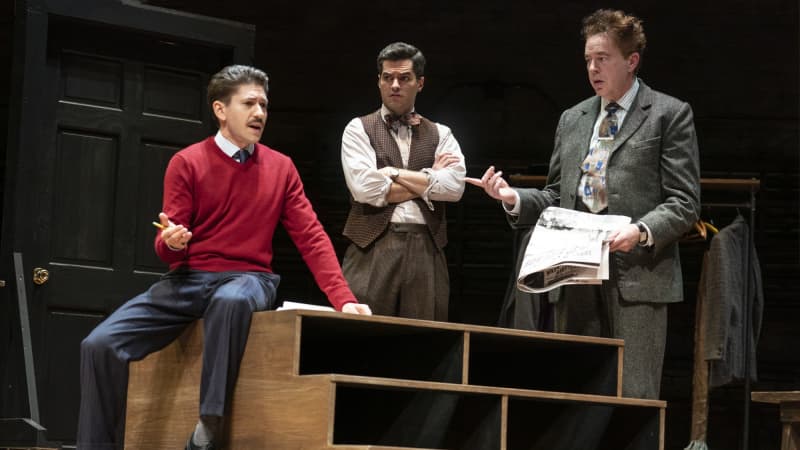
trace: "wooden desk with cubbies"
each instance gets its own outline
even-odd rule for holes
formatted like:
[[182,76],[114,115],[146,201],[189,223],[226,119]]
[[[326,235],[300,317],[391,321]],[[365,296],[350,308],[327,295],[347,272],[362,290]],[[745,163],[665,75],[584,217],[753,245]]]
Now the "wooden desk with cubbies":
[[[255,313],[231,408],[226,449],[388,450],[393,449],[524,450],[552,448],[553,431],[576,417],[605,417],[608,424],[596,440],[598,449],[663,449],[665,401],[621,398],[623,341],[619,340],[377,316],[366,317],[319,311],[293,310]],[[197,419],[203,326],[198,321],[168,347],[130,366],[125,448],[180,449]]]

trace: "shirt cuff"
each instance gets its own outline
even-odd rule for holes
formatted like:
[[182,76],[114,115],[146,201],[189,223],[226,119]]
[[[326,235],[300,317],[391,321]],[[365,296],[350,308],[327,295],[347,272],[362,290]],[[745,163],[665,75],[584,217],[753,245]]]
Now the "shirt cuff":
[[519,216],[521,207],[520,206],[520,197],[518,192],[514,189],[514,194],[516,198],[515,204],[511,208],[506,202],[501,202],[503,207],[507,214],[514,216]]
[[427,187],[420,197],[425,202],[429,209],[429,210],[434,211],[434,206],[432,202],[429,197],[432,190],[437,183],[438,185],[438,180],[435,175],[435,171],[429,168],[425,168],[420,171],[426,174],[428,181],[428,185]]
[[646,223],[639,221],[644,227],[646,231],[647,235],[647,239],[645,243],[640,244],[641,246],[648,247],[652,246],[654,243],[653,235],[649,227]]

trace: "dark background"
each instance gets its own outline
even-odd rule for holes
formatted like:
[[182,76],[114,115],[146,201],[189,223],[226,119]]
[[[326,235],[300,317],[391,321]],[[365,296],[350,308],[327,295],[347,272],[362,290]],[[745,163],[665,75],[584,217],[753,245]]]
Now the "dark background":
[[[270,115],[263,142],[291,156],[301,171],[307,192],[341,256],[347,244],[341,235],[348,202],[340,164],[339,148],[342,129],[352,117],[373,111],[380,105],[374,58],[382,46],[401,39],[419,47],[428,59],[425,88],[417,100],[418,111],[452,128],[462,147],[470,175],[477,176],[491,163],[509,173],[545,174],[559,112],[593,94],[586,79],[579,19],[600,7],[620,8],[642,17],[649,40],[640,75],[648,85],[689,102],[694,109],[703,177],[760,178],[756,213],[756,244],[764,278],[765,316],[758,352],[759,380],[752,389],[800,389],[800,292],[797,282],[800,267],[798,163],[798,4],[796,0],[733,1],[613,2],[464,1],[460,2],[328,2],[173,0],[152,0],[146,4],[254,24],[257,30],[254,64],[270,73]],[[451,314],[454,321],[494,325],[511,269],[511,235],[499,206],[469,185],[462,201],[447,210],[450,223]],[[688,244],[682,248],[687,301],[670,307],[670,323],[662,398],[668,401],[666,449],[679,449],[689,443],[694,297],[702,247]],[[733,386],[712,391],[708,441],[711,448],[737,449],[744,396],[741,387]],[[276,245],[275,270],[283,275],[280,298],[320,303],[325,301],[289,240],[281,234]],[[778,448],[779,433],[777,408],[752,404],[752,448]],[[14,2],[0,2],[0,59],[10,61],[13,48]],[[0,163],[4,165],[11,68],[3,64],[0,73]],[[705,211],[705,218],[722,227],[731,221],[733,211]],[[704,193],[704,198],[738,199],[738,193]]]

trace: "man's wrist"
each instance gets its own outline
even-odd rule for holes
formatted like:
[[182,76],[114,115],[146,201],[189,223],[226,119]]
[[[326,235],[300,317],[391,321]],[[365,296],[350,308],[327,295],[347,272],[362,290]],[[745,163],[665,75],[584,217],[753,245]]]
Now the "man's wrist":
[[639,221],[634,224],[638,227],[639,235],[638,244],[641,246],[646,246],[649,240],[649,232],[647,228],[644,223]]
[[[514,216],[518,216],[520,212],[521,207],[520,206],[520,199],[519,195],[517,191],[512,189],[513,198],[505,199],[501,200],[504,210],[509,214]],[[505,200],[511,200],[510,202]]]
[[180,252],[184,250],[187,247],[185,246],[182,248],[176,248],[171,246],[167,243],[165,241],[165,243],[169,250],[176,252]]

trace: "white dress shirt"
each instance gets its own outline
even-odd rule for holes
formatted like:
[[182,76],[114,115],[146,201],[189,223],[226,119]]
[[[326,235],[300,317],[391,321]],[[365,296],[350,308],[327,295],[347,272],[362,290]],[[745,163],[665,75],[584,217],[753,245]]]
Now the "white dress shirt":
[[[235,153],[239,151],[240,148],[223,136],[219,130],[215,136],[215,141],[222,151],[230,157],[233,158]],[[249,152],[248,153],[252,156],[254,149],[254,144],[250,144],[243,149]]]
[[[375,151],[372,147],[359,117],[348,122],[343,134],[341,156],[346,183],[355,201],[382,208],[388,204],[386,198],[390,190],[392,180],[378,171]],[[436,122],[439,138],[435,154],[450,153],[458,157],[458,163],[439,170],[427,168],[421,171],[428,174],[429,184],[421,198],[433,209],[432,201],[449,201],[454,202],[460,200],[464,190],[464,179],[466,172],[464,158],[459,145],[449,128]],[[425,220],[416,202],[408,201],[397,204],[390,222],[424,224]],[[407,168],[413,129],[409,126],[402,126],[396,131],[389,131],[399,148],[403,164],[403,168]],[[381,119],[391,112],[383,105],[381,109]]]

